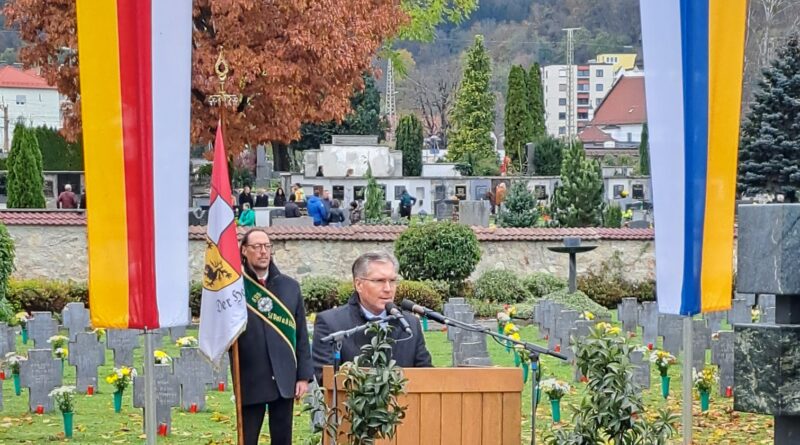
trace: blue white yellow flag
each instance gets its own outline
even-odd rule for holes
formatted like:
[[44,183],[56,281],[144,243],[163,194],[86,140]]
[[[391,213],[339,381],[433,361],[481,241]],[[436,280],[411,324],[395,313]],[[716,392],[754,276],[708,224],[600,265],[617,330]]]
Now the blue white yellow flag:
[[734,214],[747,0],[640,0],[645,67],[645,77],[655,223],[657,296],[660,312],[685,315],[729,309],[731,302],[733,263]]

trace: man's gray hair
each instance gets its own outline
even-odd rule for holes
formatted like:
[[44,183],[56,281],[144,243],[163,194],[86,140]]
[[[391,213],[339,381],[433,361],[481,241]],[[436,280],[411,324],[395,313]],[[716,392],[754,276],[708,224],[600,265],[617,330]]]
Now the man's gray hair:
[[395,272],[399,272],[399,264],[395,256],[387,252],[381,251],[374,251],[372,252],[368,252],[361,255],[354,261],[352,268],[353,278],[361,278],[366,277],[368,270],[370,264],[375,262],[390,263],[393,265]]

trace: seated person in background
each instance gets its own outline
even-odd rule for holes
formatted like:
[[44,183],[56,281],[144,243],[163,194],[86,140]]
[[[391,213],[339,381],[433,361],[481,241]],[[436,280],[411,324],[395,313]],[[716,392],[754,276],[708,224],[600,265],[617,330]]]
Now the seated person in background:
[[285,204],[284,211],[284,218],[297,218],[301,216],[299,208],[296,203],[296,199],[294,194],[289,195],[289,201]]
[[250,208],[250,204],[245,202],[242,206],[242,211],[240,215],[239,214],[238,225],[245,227],[250,227],[255,226],[255,215],[254,211]]
[[[319,313],[316,318],[312,346],[312,357],[318,382],[322,382],[322,366],[333,364],[333,343],[323,343],[321,339],[331,333],[352,328],[373,320],[386,318],[387,314],[385,308],[386,304],[395,300],[399,266],[396,258],[387,252],[369,252],[358,257],[352,267],[354,286],[355,290],[348,303]],[[406,341],[396,342],[409,337],[398,320],[392,320],[387,323],[393,328],[389,336],[396,340],[392,347],[392,357],[400,367],[432,367],[431,355],[427,349],[419,320],[413,315],[403,314],[411,328],[413,337]],[[361,347],[371,341],[371,336],[366,333],[359,333],[347,338],[343,341],[341,353],[341,363],[352,361],[360,352]]]
[[273,203],[274,207],[281,207],[286,205],[286,196],[284,191],[282,187],[278,187],[275,192]]

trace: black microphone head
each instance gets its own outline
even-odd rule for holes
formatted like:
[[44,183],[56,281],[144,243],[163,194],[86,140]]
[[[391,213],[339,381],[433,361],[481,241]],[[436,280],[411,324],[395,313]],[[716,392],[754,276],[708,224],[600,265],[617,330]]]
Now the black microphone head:
[[401,305],[400,305],[402,309],[408,311],[413,312],[413,309],[416,304],[408,299],[404,299],[401,303]]
[[384,307],[385,310],[387,314],[392,314],[390,313],[394,310],[399,310],[393,302],[388,302]]

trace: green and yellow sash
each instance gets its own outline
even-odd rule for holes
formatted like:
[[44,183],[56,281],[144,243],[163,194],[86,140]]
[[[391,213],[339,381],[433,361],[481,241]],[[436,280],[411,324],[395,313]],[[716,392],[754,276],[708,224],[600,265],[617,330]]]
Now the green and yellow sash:
[[296,360],[296,322],[292,312],[271,292],[249,276],[244,274],[244,287],[249,310],[253,311],[258,316],[285,341],[292,351],[292,357]]

